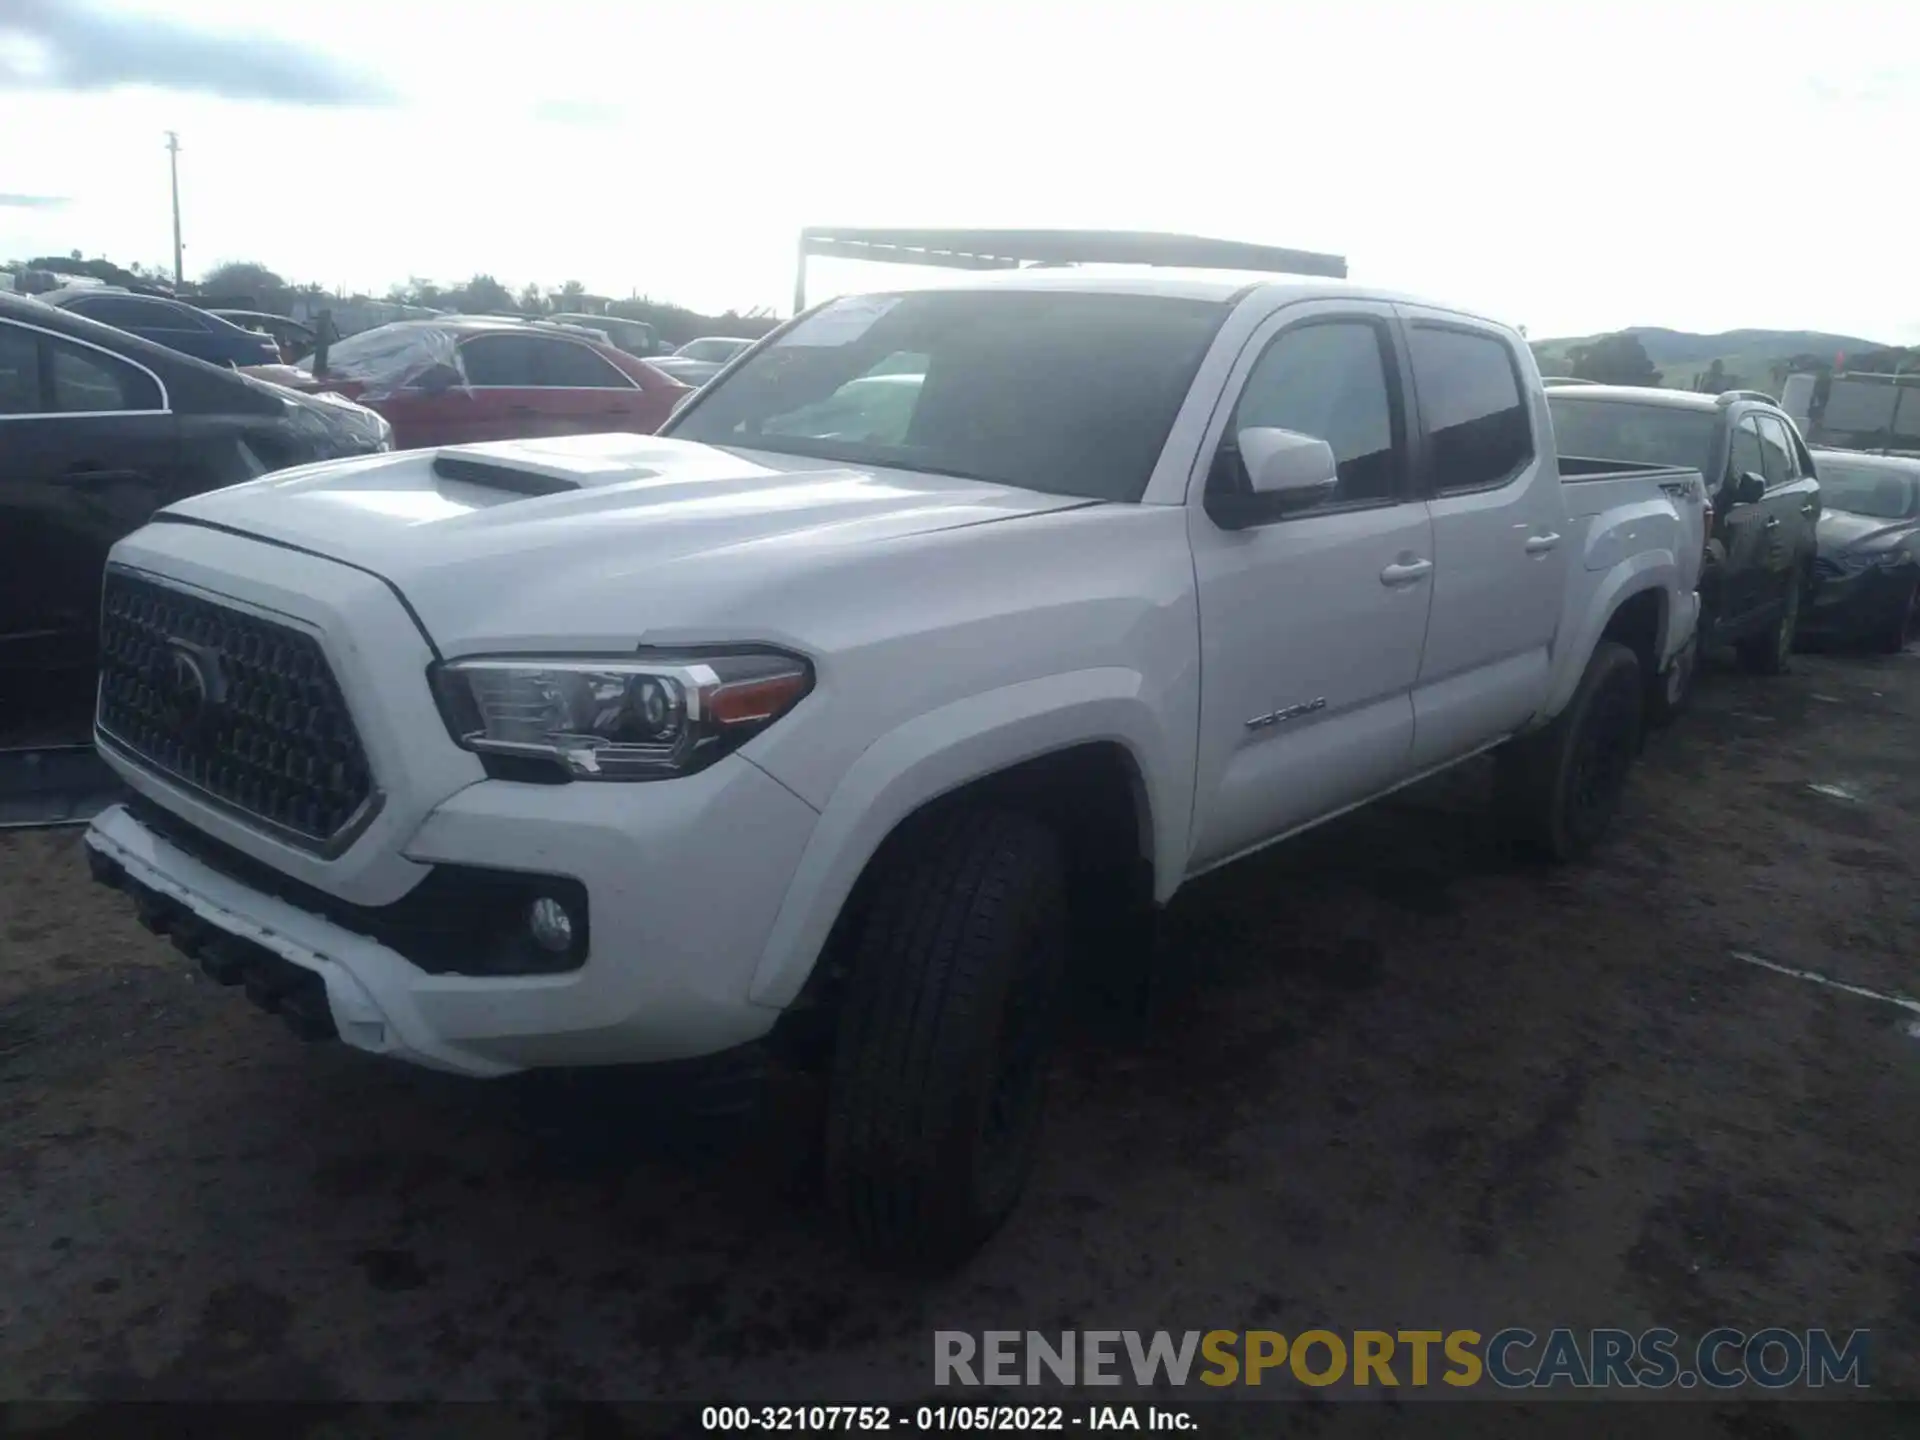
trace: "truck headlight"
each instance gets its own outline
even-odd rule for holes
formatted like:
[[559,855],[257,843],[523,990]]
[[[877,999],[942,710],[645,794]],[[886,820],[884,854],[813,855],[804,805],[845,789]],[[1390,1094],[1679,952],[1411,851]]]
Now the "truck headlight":
[[666,778],[698,771],[770,725],[793,708],[812,688],[813,672],[807,660],[781,652],[758,650],[630,657],[477,658],[436,665],[429,673],[438,704],[456,743],[479,754],[554,762],[572,779],[629,781]]

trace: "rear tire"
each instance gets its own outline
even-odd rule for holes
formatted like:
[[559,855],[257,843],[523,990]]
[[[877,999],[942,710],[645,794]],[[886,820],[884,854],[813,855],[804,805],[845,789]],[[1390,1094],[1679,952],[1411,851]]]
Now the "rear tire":
[[1509,743],[1497,756],[1496,803],[1508,828],[1523,848],[1562,863],[1583,857],[1605,836],[1623,795],[1633,759],[1640,749],[1645,695],[1641,667],[1633,651],[1620,643],[1603,640],[1596,648],[1569,704],[1549,727]]
[[903,839],[890,857],[856,939],[830,1083],[825,1159],[827,1196],[862,1254],[874,1263],[922,1270],[947,1268],[965,1259],[1005,1221],[1022,1193],[1036,1150],[1067,936],[1062,859],[1052,831],[1022,814],[982,809],[945,816]]
[[1743,666],[1756,674],[1779,675],[1789,671],[1795,641],[1803,586],[1800,574],[1795,571],[1785,596],[1781,614],[1763,634],[1740,644],[1738,651]]
[[1915,631],[1916,619],[1920,617],[1920,580],[1910,586],[1897,615],[1890,619],[1874,637],[1875,648],[1882,653],[1893,654],[1901,652]]

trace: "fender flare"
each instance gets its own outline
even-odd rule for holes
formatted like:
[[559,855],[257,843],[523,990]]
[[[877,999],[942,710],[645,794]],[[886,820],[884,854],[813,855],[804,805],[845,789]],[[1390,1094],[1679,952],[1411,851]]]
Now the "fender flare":
[[861,754],[829,796],[804,850],[752,978],[747,997],[756,1004],[784,1008],[797,998],[857,880],[881,845],[900,823],[932,800],[1009,767],[1078,745],[1110,741],[1121,746],[1133,761],[1146,811],[1143,842],[1151,845],[1157,898],[1164,898],[1178,882],[1191,797],[1180,794],[1173,778],[1178,747],[1158,711],[1147,701],[1144,677],[1130,669],[1112,667],[1063,673],[998,688],[925,713],[882,736]]
[[1675,603],[1680,571],[1672,552],[1663,549],[1638,553],[1617,564],[1601,579],[1579,621],[1579,630],[1567,639],[1549,696],[1539,715],[1540,723],[1550,723],[1569,703],[1604,632],[1623,603],[1641,593],[1654,590],[1660,597],[1660,615],[1657,639],[1662,668],[1692,633],[1687,623],[1696,617],[1697,607],[1693,602],[1683,607]]

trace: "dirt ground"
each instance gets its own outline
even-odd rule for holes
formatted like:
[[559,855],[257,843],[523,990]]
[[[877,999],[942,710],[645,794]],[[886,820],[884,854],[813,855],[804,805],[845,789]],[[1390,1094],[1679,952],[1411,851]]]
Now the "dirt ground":
[[1920,1046],[1910,1012],[1744,964],[1741,951],[1885,992],[1920,995],[1920,657],[1802,656],[1783,680],[1709,673],[1690,715],[1651,743],[1615,838],[1589,866],[1553,872],[1510,861],[1487,826],[1477,774],[1465,771],[1195,884],[1168,913],[1162,955],[1175,980],[1144,1043],[1080,1035],[1060,1059],[1042,1169],[1012,1225],[958,1276],[927,1284],[857,1270],[815,1207],[770,1182],[769,1145],[750,1141],[704,1157],[662,1151],[613,1105],[559,1138],[505,1086],[462,1082],[299,1041],[136,926],[125,903],[87,883],[75,831],[0,839],[0,1399],[257,1398],[428,1400],[923,1398],[930,1392],[933,1329],[1498,1327],[1871,1328],[1875,1390],[1920,1399]]

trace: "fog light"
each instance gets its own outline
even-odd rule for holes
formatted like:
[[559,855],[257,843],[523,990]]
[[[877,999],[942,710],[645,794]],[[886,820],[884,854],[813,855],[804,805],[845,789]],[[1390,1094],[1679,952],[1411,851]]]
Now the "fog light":
[[566,953],[572,947],[574,939],[574,923],[571,915],[560,901],[549,897],[543,897],[533,901],[528,910],[528,931],[535,944],[547,952],[558,955]]

